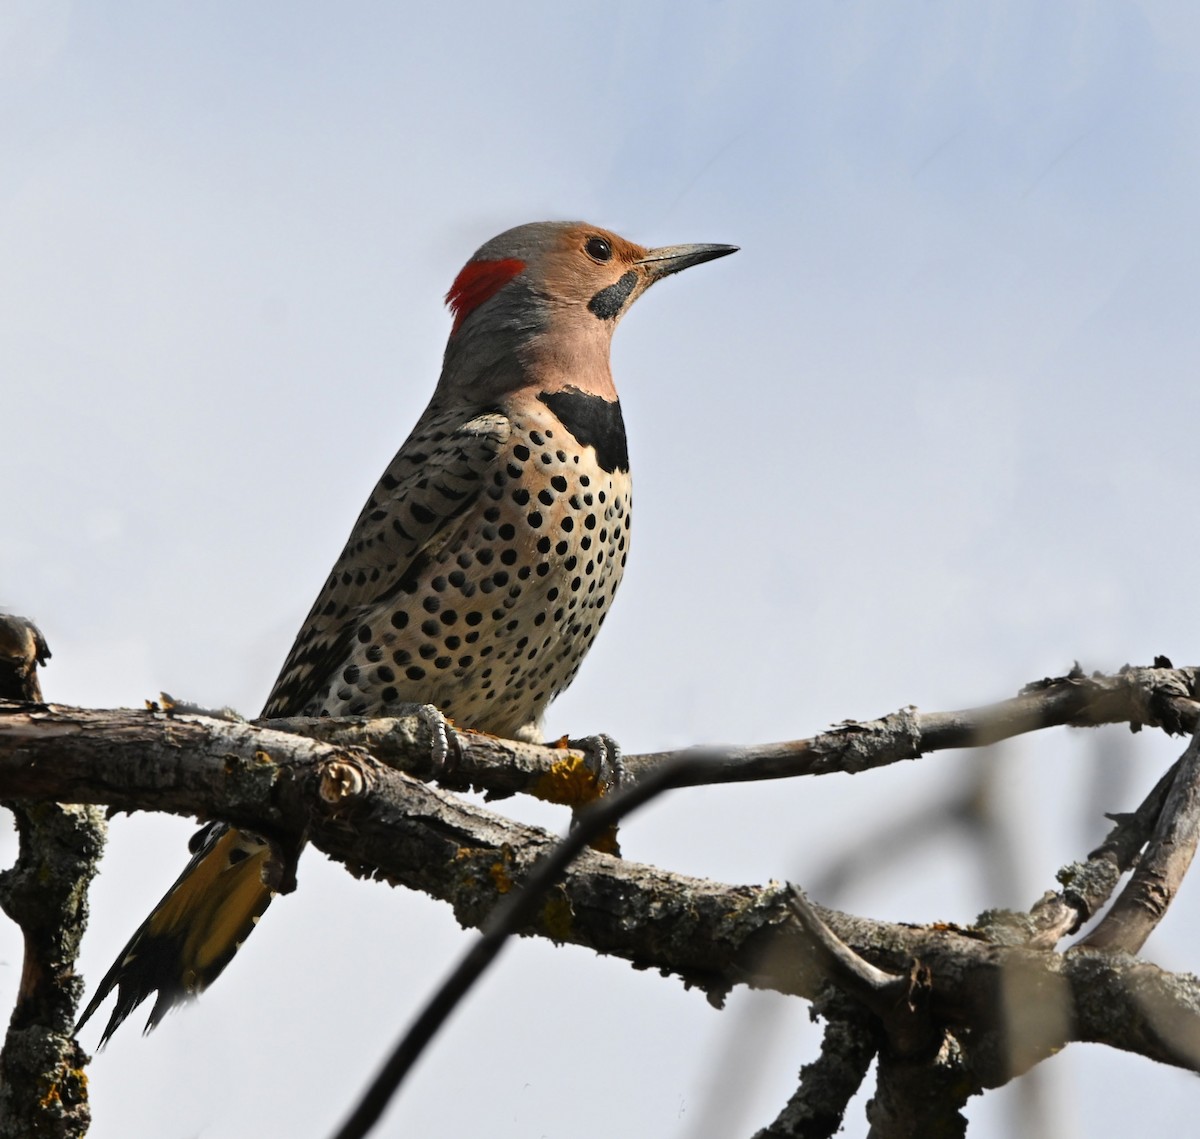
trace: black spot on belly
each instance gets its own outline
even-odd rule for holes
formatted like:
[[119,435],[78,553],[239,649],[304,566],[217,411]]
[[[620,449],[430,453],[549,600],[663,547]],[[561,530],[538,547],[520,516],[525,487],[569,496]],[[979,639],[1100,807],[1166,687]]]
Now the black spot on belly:
[[599,318],[605,320],[614,319],[618,316],[638,282],[637,270],[630,269],[618,281],[594,294],[588,304],[589,310]]
[[556,416],[581,445],[594,446],[599,466],[607,472],[629,471],[629,463],[626,434],[619,402],[611,401],[569,387],[558,392],[541,394],[539,398]]

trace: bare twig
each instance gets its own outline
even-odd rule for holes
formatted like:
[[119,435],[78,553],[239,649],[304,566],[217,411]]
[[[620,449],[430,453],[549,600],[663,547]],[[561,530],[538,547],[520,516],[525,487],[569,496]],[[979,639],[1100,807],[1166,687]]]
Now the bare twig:
[[[848,721],[812,739],[728,750],[726,762],[709,781],[730,782],[856,772],[916,758],[934,751],[985,746],[1017,735],[1054,726],[1092,727],[1113,723],[1128,723],[1136,730],[1144,726],[1160,727],[1171,733],[1194,730],[1200,719],[1196,668],[1125,668],[1119,674],[1086,676],[1077,670],[1065,677],[1042,680],[1026,686],[1017,697],[988,706],[946,713],[922,713],[910,708],[868,722]],[[665,758],[666,754],[625,757],[625,766],[635,776]]]
[[1200,835],[1200,733],[1198,731],[1174,769],[1175,773],[1149,843],[1130,879],[1109,911],[1082,944],[1094,948],[1119,949],[1133,954],[1139,950],[1167,911],[1192,861]]
[[785,888],[786,903],[793,916],[811,940],[815,957],[819,966],[838,987],[863,1003],[874,1012],[878,1013],[880,996],[883,995],[884,1007],[888,1006],[902,995],[906,987],[904,979],[876,967],[856,954],[829,929],[801,891],[792,884]]
[[890,973],[871,964],[838,938],[797,888],[789,886],[786,894],[788,907],[811,941],[812,951],[817,964],[842,991],[862,1004],[880,1020],[891,1053],[896,1056],[926,1058],[936,1051],[942,1040],[942,1028],[932,1021],[930,1013],[931,980],[928,970],[917,961],[913,961],[903,975]]
[[1160,779],[1133,813],[1110,816],[1116,823],[1102,844],[1090,853],[1086,862],[1069,864],[1058,871],[1057,877],[1063,888],[1057,892],[1048,892],[1030,909],[1025,944],[1037,948],[1051,948],[1063,937],[1075,932],[1096,914],[1108,900],[1123,874],[1134,864],[1142,848],[1149,839],[1160,816],[1179,767],[1178,760]]

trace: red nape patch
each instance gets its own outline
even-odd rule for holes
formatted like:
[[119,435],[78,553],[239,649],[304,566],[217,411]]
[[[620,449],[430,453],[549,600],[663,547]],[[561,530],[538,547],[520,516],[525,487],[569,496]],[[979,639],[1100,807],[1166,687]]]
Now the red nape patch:
[[453,331],[457,331],[462,322],[472,311],[491,297],[527,267],[522,260],[510,258],[492,261],[473,261],[467,264],[458,275],[445,298],[454,316]]

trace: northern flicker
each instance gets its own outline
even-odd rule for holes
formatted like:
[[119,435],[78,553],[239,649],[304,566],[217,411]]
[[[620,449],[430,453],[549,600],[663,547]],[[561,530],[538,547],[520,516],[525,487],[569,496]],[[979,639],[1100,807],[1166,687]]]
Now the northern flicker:
[[[631,484],[625,430],[609,364],[613,328],[636,299],[658,279],[736,251],[728,245],[697,244],[648,249],[585,223],[534,223],[511,229],[483,245],[457,276],[446,298],[454,320],[440,378],[426,410],[374,489],[299,633],[264,708],[263,716],[385,716],[404,703],[432,704],[461,726],[535,742],[547,704],[570,683],[601,625],[622,576],[629,545]],[[81,1026],[115,987],[119,993],[101,1045],[142,1000],[158,992],[146,1029],[153,1028],[173,1005],[207,987],[228,963],[272,899],[270,846],[255,834],[217,823],[199,832],[191,862],[110,968],[80,1020]]]

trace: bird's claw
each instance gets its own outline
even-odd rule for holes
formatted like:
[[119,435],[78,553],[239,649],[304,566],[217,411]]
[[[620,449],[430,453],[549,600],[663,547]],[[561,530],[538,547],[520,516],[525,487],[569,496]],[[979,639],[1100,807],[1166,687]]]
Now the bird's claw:
[[576,739],[571,739],[567,741],[570,748],[583,752],[587,765],[602,786],[604,795],[620,788],[625,776],[621,748],[613,737],[603,732]]
[[[566,741],[569,747],[583,752],[586,765],[597,781],[599,796],[605,796],[619,789],[625,774],[621,756],[621,748],[611,736],[602,733]],[[593,849],[619,858],[621,854],[617,824],[613,823],[598,834],[588,843]],[[578,825],[583,807],[577,805],[572,812],[572,827]]]
[[437,707],[431,704],[416,705],[415,714],[429,731],[431,740],[431,762],[439,780],[452,776],[459,765],[462,755],[461,741],[446,717]]

